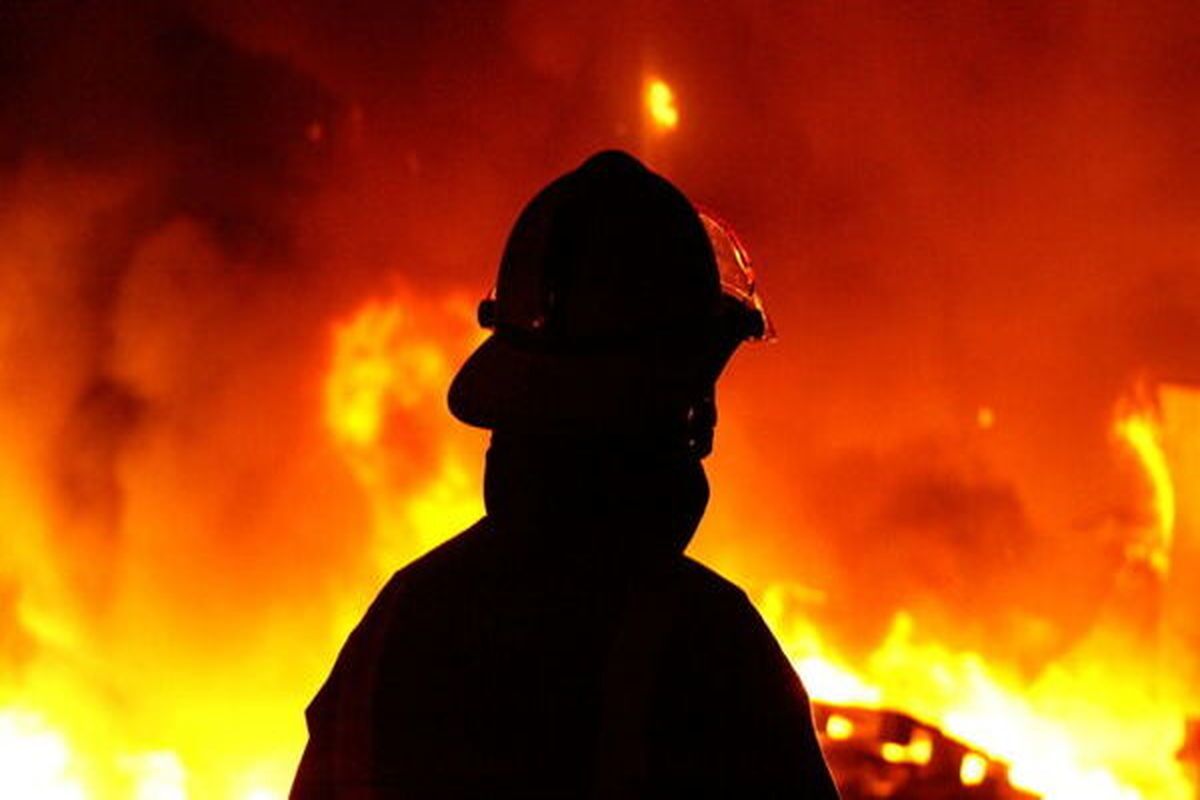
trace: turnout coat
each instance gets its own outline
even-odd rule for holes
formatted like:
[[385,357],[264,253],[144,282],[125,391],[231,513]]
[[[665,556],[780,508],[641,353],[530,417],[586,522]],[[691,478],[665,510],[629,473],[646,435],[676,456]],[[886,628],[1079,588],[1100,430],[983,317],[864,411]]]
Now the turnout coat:
[[551,533],[552,525],[519,525],[511,515],[490,516],[393,575],[347,640],[327,680],[306,711],[310,737],[292,789],[291,800],[386,798],[590,798],[693,797],[837,799],[837,795],[817,742],[807,695],[787,659],[742,590],[680,552],[692,528],[667,547],[649,550],[640,544],[654,538],[635,518],[623,517],[621,530],[610,529],[613,518],[585,533]]

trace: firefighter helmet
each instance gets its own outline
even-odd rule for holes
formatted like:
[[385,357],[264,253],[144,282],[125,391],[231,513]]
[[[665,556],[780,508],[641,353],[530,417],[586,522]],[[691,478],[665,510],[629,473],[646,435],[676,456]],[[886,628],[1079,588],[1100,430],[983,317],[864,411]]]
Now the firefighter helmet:
[[710,213],[697,210],[676,187],[626,153],[606,150],[541,190],[521,212],[506,243],[493,292],[479,306],[480,323],[494,332],[466,361],[452,383],[448,399],[452,413],[466,423],[483,428],[537,431],[671,431],[694,427],[724,364],[741,340],[772,338],[773,332],[756,291],[748,256],[730,227]]

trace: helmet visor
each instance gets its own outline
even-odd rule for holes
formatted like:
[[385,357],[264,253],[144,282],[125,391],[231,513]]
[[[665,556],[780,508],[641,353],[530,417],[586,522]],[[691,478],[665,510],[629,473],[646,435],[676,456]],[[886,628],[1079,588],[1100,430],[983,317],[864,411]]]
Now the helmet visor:
[[755,276],[748,254],[730,225],[721,220],[706,209],[697,209],[699,215],[710,241],[717,262],[722,290],[725,295],[735,300],[762,320],[761,335],[749,337],[761,341],[775,341],[776,333],[756,290]]

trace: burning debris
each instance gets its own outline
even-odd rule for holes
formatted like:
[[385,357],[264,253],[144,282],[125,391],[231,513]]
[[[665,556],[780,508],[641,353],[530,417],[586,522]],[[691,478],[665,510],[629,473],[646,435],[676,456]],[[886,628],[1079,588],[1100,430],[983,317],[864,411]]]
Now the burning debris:
[[969,800],[1037,800],[1038,796],[1015,788],[1009,781],[1008,766],[944,734],[935,727],[923,724],[911,716],[897,712],[817,703],[814,712],[822,744],[844,800],[867,800],[871,798],[919,798],[923,800]]

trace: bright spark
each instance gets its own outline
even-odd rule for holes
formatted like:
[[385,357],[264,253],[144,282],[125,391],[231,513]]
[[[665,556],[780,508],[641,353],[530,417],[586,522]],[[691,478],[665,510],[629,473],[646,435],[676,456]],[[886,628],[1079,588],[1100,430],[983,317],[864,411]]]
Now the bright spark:
[[655,126],[662,130],[672,130],[677,127],[679,120],[679,113],[672,88],[661,79],[653,79],[647,85],[645,93],[645,104],[651,119]]

